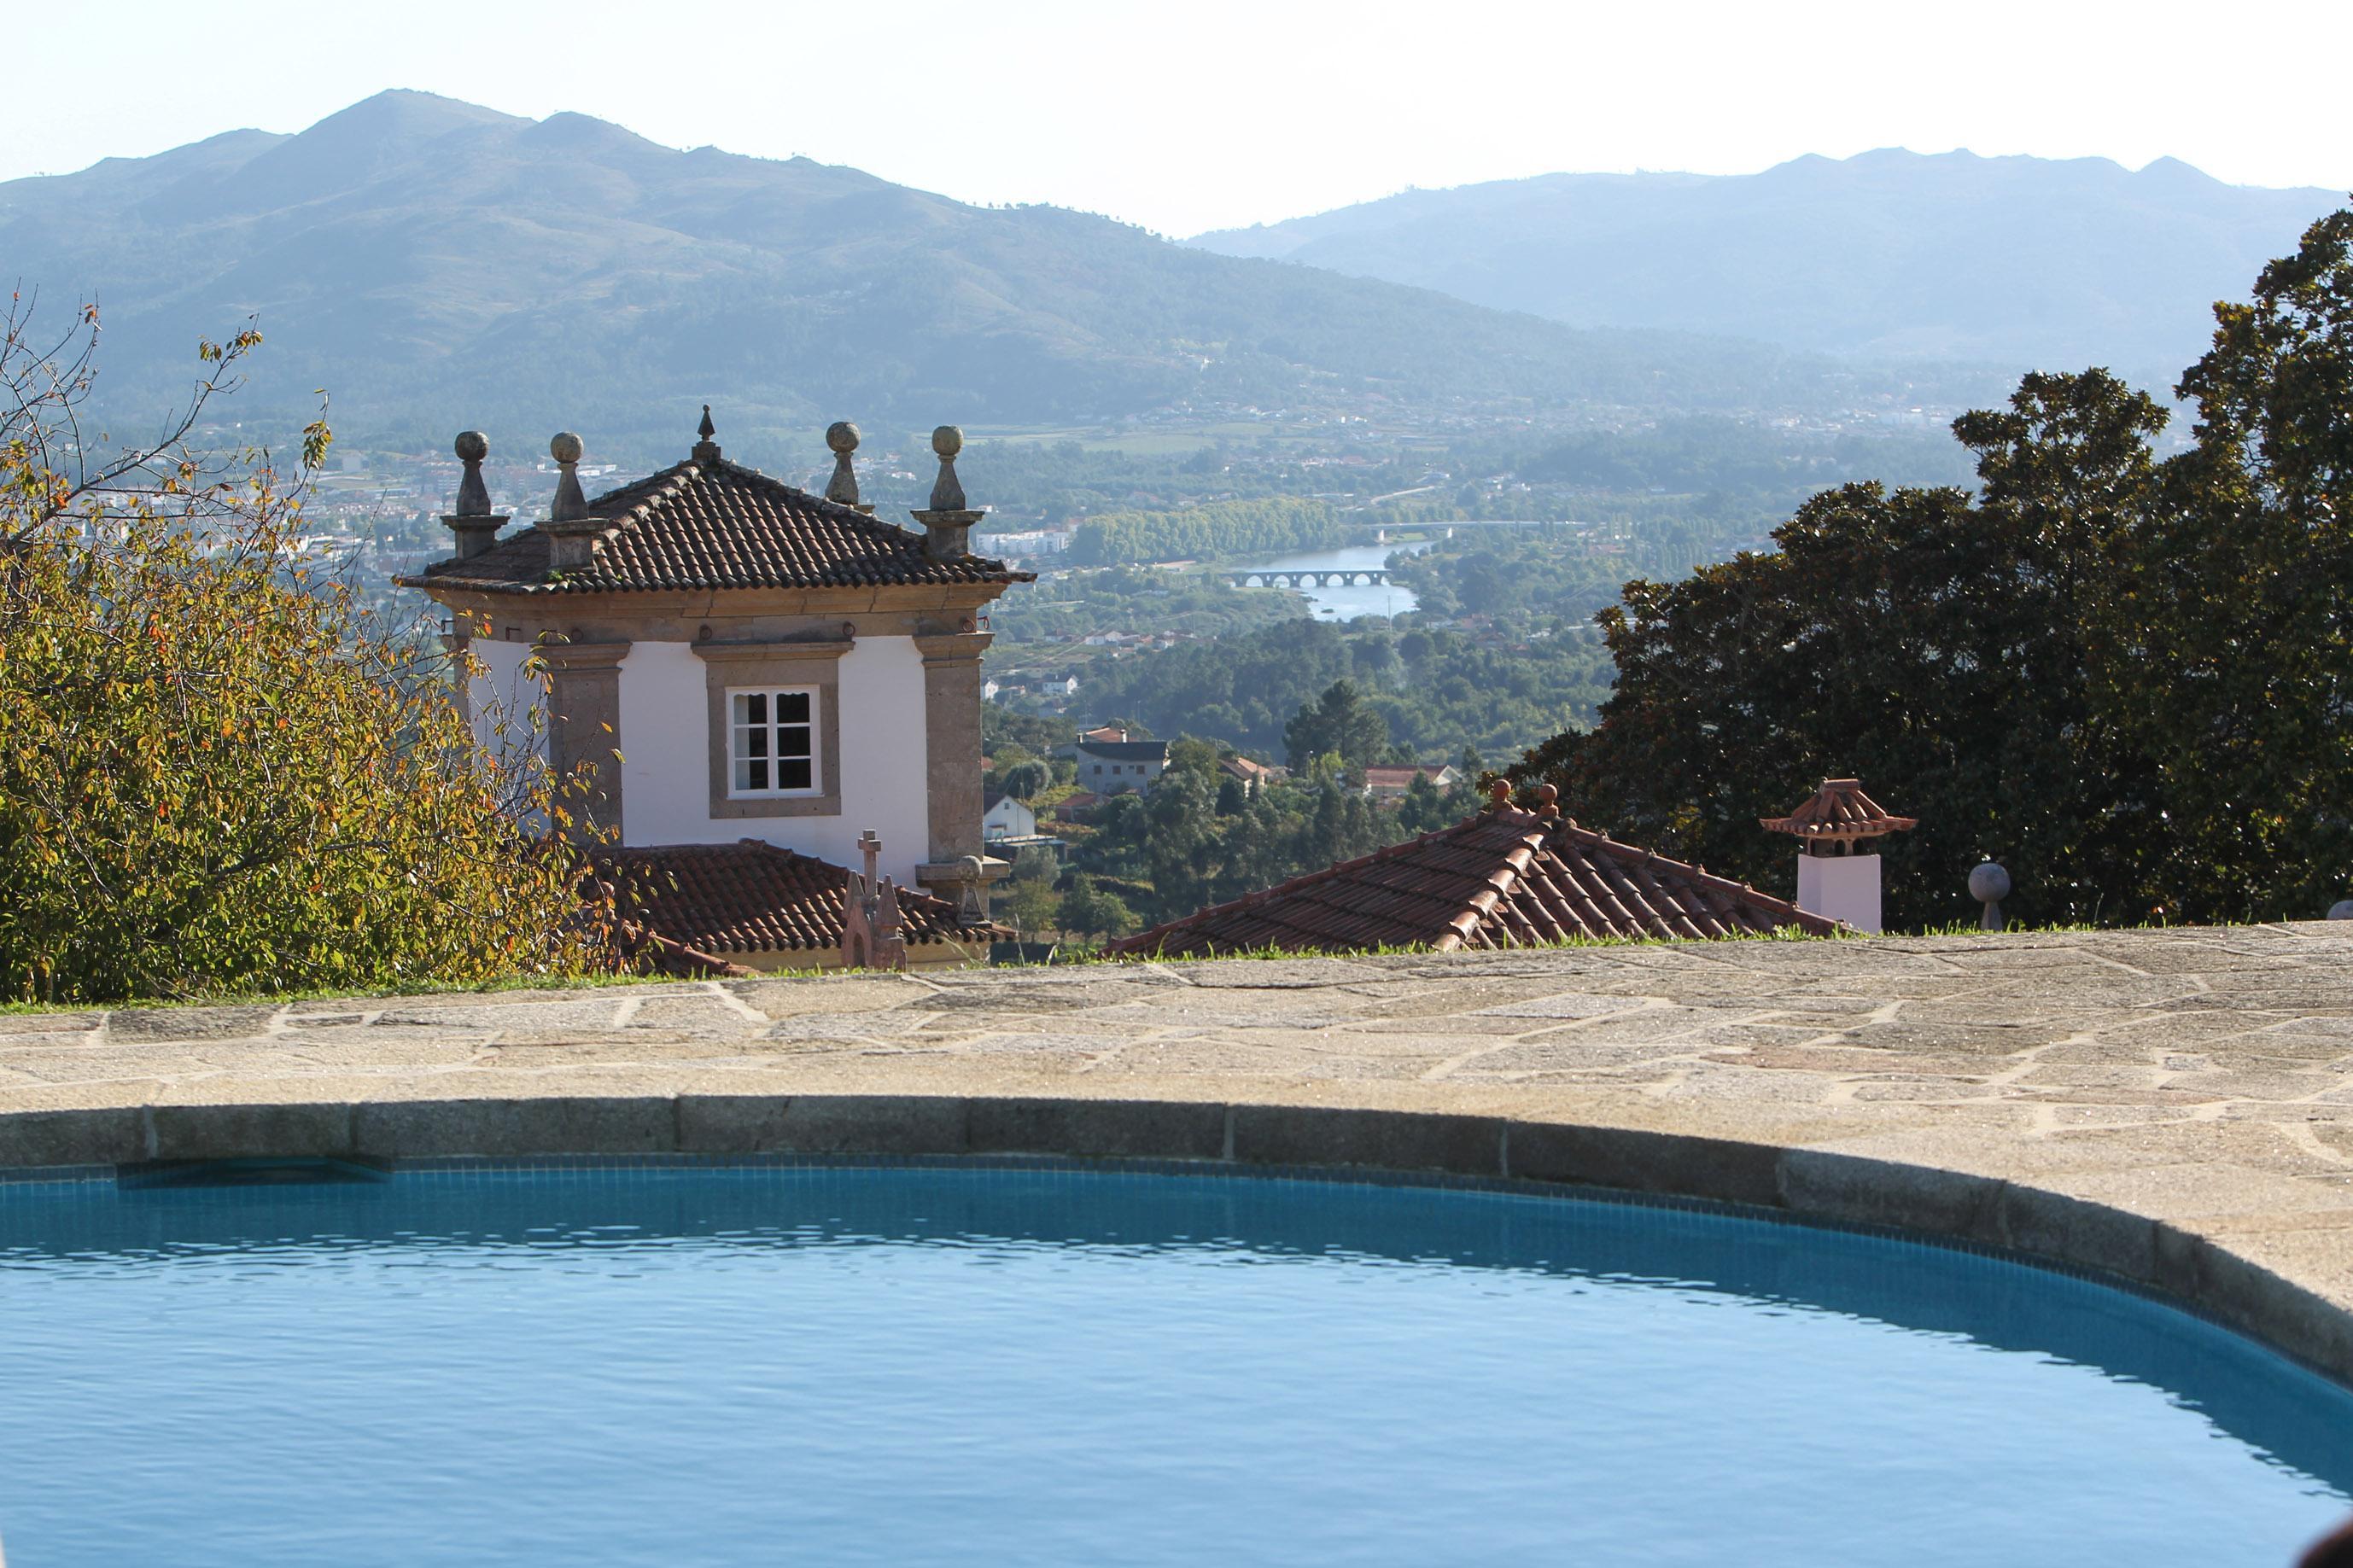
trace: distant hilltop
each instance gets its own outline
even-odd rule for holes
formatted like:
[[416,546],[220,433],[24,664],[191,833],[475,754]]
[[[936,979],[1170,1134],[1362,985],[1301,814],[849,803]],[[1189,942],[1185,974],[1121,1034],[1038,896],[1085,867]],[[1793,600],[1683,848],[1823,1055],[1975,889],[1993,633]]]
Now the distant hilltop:
[[2207,345],[2214,300],[2243,298],[2264,260],[2292,251],[2304,227],[2348,200],[2343,191],[2229,186],[2168,157],[2133,172],[2109,161],[1916,153],[1890,148],[1840,160],[1807,155],[1750,176],[1558,174],[1398,195],[1276,224],[1203,234],[1188,243],[1222,255],[1279,259],[1423,288],[1582,328],[1652,329],[1755,338],[1796,350],[1878,357],[1919,357],[2058,370],[2101,363],[2128,374],[2168,380]]
[[536,121],[425,93],[390,90],[290,136],[237,131],[143,159],[109,159],[77,174],[0,183],[0,258],[61,310],[94,295],[106,312],[100,392],[181,384],[198,336],[222,337],[257,312],[268,342],[248,404],[299,405],[329,387],[343,427],[401,431],[437,451],[456,424],[582,430],[605,440],[633,430],[646,410],[725,397],[743,442],[842,417],[1039,425],[1221,407],[1555,410],[1587,405],[1674,409],[1814,406],[1854,395],[1846,369],[1758,344],[1567,329],[1391,283],[1208,254],[1108,219],[1050,206],[980,208],[840,166],[664,147],[605,121],[568,112]]

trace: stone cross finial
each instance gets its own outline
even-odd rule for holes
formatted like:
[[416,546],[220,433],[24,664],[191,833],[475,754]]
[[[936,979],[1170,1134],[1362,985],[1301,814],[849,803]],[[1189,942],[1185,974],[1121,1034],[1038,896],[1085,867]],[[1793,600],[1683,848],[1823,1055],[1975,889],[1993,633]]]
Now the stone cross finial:
[[878,863],[881,844],[878,835],[870,828],[862,833],[857,843],[862,853],[865,879],[870,888],[876,882]]
[[852,465],[852,457],[860,443],[860,434],[856,426],[849,421],[837,421],[825,433],[826,445],[835,454],[835,469],[825,492],[825,500],[856,508],[860,503],[860,494]]
[[963,437],[959,427],[942,425],[932,435],[932,446],[940,461],[939,474],[930,496],[929,510],[935,511],[959,511],[966,509],[966,499],[955,468],[955,460],[960,450]]
[[454,513],[442,518],[456,536],[458,560],[467,560],[489,549],[508,518],[492,514],[491,500],[480,468],[489,450],[486,437],[480,431],[467,430],[458,435],[453,447],[463,467]]
[[715,427],[712,418],[710,405],[702,405],[702,413],[698,430],[700,439],[691,449],[691,457],[697,463],[709,463],[721,458],[721,447],[714,442]]

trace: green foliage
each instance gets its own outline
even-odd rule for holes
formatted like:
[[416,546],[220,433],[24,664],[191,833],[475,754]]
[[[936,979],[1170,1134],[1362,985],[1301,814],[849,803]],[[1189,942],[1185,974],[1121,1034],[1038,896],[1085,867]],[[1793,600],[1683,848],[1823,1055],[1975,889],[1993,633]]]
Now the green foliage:
[[1465,746],[1514,753],[1540,737],[1588,719],[1609,689],[1604,652],[1588,637],[1495,636],[1485,641],[1452,631],[1396,633],[1365,623],[1344,627],[1301,617],[1250,632],[1095,666],[1081,691],[1091,711],[1123,711],[1163,732],[1193,731],[1265,756],[1285,752],[1285,726],[1338,680],[1353,680],[1396,744],[1416,758],[1451,755]]
[[1965,415],[1955,432],[1977,455],[1981,495],[1853,485],[1816,497],[1775,535],[1781,550],[1707,568],[1672,587],[1637,580],[1603,620],[1620,681],[1595,732],[1557,736],[1513,771],[1561,783],[1569,807],[1653,847],[1760,880],[1785,877],[1788,847],[1755,826],[1801,800],[1822,775],[1855,774],[1892,811],[1922,818],[1919,831],[1886,840],[1888,917],[1897,925],[1936,925],[1967,916],[1963,876],[1980,855],[2004,860],[2018,884],[2009,911],[2029,921],[2219,921],[2316,915],[2342,894],[2353,848],[2353,211],[2315,225],[2296,255],[2264,268],[2250,304],[2219,306],[2214,346],[2180,384],[2200,416],[2189,447],[2160,461],[2149,444],[2166,422],[2158,405],[2103,372],[2024,377],[2007,409]]
[[999,907],[1023,937],[1034,940],[1037,934],[1067,923],[1061,917],[1062,897],[1057,893],[1051,879],[1016,877],[1012,889]]
[[[249,452],[213,466],[179,437],[69,473],[50,466],[86,380],[26,345],[22,315],[11,315],[0,360],[15,408],[0,417],[0,996],[59,1002],[485,981],[523,973],[578,973],[602,956],[579,900],[574,859],[529,838],[519,822],[564,820],[543,769],[509,777],[485,758],[442,673],[362,623],[343,585],[309,581],[296,562],[301,510],[265,457]],[[258,334],[206,349],[195,407],[224,384]],[[322,424],[305,446],[323,449]]]
[[1366,702],[1355,681],[1345,679],[1335,681],[1313,704],[1303,706],[1283,730],[1290,767],[1303,773],[1326,753],[1337,755],[1345,767],[1359,776],[1366,766],[1386,761],[1390,747],[1387,721]]
[[1347,533],[1336,508],[1326,502],[1284,498],[1213,502],[1176,511],[1128,511],[1110,513],[1080,524],[1067,553],[1072,566],[1091,566],[1171,560],[1214,559],[1325,548],[1345,542]]
[[1019,712],[995,702],[984,702],[982,709],[982,745],[985,752],[993,758],[1009,755],[1017,750],[1023,755],[1043,755],[1077,739],[1077,726],[1066,718]]
[[1033,800],[1052,784],[1053,777],[1051,767],[1042,760],[1032,758],[1017,763],[1002,771],[997,785],[1005,794],[1026,803]]
[[1008,674],[1032,668],[1039,652],[1035,646],[1055,639],[1076,638],[1108,629],[1165,631],[1207,637],[1302,617],[1307,613],[1302,602],[1288,595],[1238,589],[1221,579],[1196,573],[1114,567],[1075,571],[1022,586],[994,607],[990,624],[997,639],[989,658],[992,669]]
[[1098,937],[1113,940],[1138,930],[1138,917],[1118,895],[1100,889],[1094,877],[1082,872],[1073,878],[1070,890],[1060,897],[1058,919],[1059,928],[1084,938]]

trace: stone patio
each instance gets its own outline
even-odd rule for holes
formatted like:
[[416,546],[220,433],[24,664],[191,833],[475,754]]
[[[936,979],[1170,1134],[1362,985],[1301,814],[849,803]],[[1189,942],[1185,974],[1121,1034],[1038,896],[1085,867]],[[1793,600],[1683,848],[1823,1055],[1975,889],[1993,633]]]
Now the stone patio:
[[251,1005],[0,1016],[0,1167],[54,1167],[245,1154],[512,1155],[567,1152],[1039,1152],[1434,1169],[1666,1191],[1938,1232],[2113,1271],[2177,1294],[2337,1373],[2353,1378],[2353,921],[2164,931],[1599,946],[1546,951],[766,980]]

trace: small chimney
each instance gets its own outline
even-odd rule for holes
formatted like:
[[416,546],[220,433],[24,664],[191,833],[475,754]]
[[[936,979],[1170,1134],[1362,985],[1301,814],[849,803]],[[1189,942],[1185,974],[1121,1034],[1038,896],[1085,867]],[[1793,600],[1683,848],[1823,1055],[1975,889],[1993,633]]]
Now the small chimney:
[[940,473],[932,490],[929,508],[910,514],[926,529],[925,553],[934,560],[954,560],[968,556],[970,529],[985,516],[983,512],[967,509],[965,496],[955,468],[955,461],[963,442],[960,428],[944,425],[934,431],[931,444],[940,461]]
[[1800,910],[1840,921],[1856,931],[1876,934],[1883,930],[1881,857],[1874,851],[1859,853],[1857,848],[1890,833],[1915,828],[1917,819],[1891,816],[1862,792],[1859,779],[1825,779],[1814,795],[1783,818],[1758,819],[1767,830],[1791,834],[1800,840],[1796,903]]
[[593,564],[595,543],[605,524],[590,513],[575,468],[585,448],[578,435],[563,431],[551,439],[549,451],[561,468],[558,484],[548,519],[538,526],[551,542],[551,569],[558,573],[585,570]]
[[509,517],[492,514],[491,502],[480,468],[489,451],[486,437],[480,431],[469,430],[458,434],[453,447],[463,467],[454,513],[441,518],[456,537],[456,560],[469,560],[490,548]]

